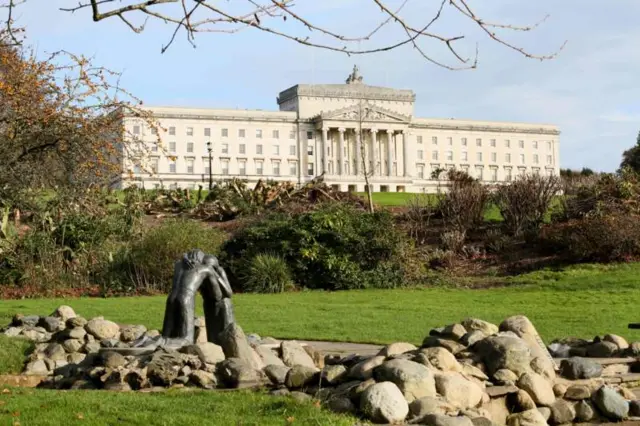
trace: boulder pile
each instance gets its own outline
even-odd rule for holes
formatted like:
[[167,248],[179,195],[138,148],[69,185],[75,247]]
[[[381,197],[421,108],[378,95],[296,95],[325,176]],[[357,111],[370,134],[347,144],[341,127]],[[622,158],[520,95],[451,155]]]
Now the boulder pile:
[[[523,316],[509,317],[499,325],[472,318],[431,331],[420,347],[403,341],[387,345],[374,355],[323,356],[312,348],[293,341],[278,341],[253,335],[246,336],[239,326],[233,325],[223,332],[220,346],[207,342],[203,319],[196,320],[196,343],[176,351],[168,349],[142,350],[129,347],[132,342],[144,336],[152,337],[160,334],[143,326],[117,324],[100,317],[87,320],[76,315],[71,308],[62,306],[48,317],[16,315],[10,325],[3,330],[6,335],[27,337],[35,342],[35,348],[26,361],[24,374],[46,376],[40,386],[61,389],[101,389],[123,391],[137,390],[146,391],[162,387],[234,388],[255,387],[265,388],[275,395],[290,395],[301,400],[316,398],[333,411],[356,415],[375,423],[468,426],[490,425],[529,426],[627,419],[640,415],[640,402],[624,383],[606,378],[629,373],[635,364],[613,364],[604,367],[588,357],[635,355],[636,344],[629,344],[618,336],[609,335],[589,342],[571,338],[555,342],[546,349],[529,319]],[[550,354],[562,354],[559,366]]]

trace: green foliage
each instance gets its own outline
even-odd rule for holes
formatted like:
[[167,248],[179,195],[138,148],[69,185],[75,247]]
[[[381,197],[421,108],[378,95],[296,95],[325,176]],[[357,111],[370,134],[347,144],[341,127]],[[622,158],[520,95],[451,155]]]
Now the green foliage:
[[292,216],[273,214],[248,226],[226,243],[223,249],[224,261],[228,268],[230,280],[237,287],[241,287],[240,277],[244,261],[262,253],[274,253],[279,255],[287,262],[295,282],[302,287],[317,289],[383,288],[400,286],[404,283],[405,263],[411,251],[410,243],[407,236],[395,226],[392,215],[387,212],[366,213],[348,205],[338,204],[326,204],[317,210]]
[[259,293],[280,293],[292,289],[294,286],[288,266],[285,260],[280,256],[268,253],[256,255],[247,262],[245,269],[239,271],[239,279],[241,283],[243,291]]
[[640,173],[640,133],[639,131],[636,141],[636,145],[629,149],[623,152],[622,159],[620,166],[620,171],[625,169],[629,169],[637,173]]
[[26,356],[32,352],[35,346],[33,342],[25,338],[10,337],[0,334],[0,374],[20,374],[23,369]]

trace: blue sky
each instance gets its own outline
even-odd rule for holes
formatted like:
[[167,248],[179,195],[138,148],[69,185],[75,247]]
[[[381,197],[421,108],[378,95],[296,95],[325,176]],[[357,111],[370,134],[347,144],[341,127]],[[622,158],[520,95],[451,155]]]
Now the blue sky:
[[[264,109],[277,109],[276,98],[279,91],[298,83],[342,83],[354,65],[358,63],[366,83],[415,90],[417,97],[415,115],[421,117],[444,117],[549,123],[558,125],[561,130],[561,166],[575,168],[586,166],[601,171],[614,171],[619,164],[622,151],[633,145],[640,127],[640,28],[637,24],[640,8],[638,0],[529,0],[469,0],[486,19],[517,24],[530,24],[550,13],[549,20],[533,32],[506,36],[535,54],[553,52],[567,39],[567,45],[555,60],[543,62],[526,58],[489,40],[469,23],[448,14],[436,27],[444,34],[465,34],[468,40],[461,45],[462,52],[473,53],[477,41],[479,48],[479,68],[471,71],[449,71],[430,64],[409,47],[385,53],[356,57],[308,48],[255,30],[248,30],[235,34],[198,34],[193,49],[181,33],[168,52],[160,54],[174,27],[158,22],[149,22],[144,32],[135,34],[116,18],[94,24],[86,10],[71,14],[57,9],[77,5],[77,0],[31,0],[18,10],[18,23],[27,27],[30,42],[41,54],[61,49],[92,56],[96,63],[123,72],[122,85],[149,104]],[[349,33],[373,26],[380,16],[369,0],[297,0],[298,10],[321,24]],[[414,5],[406,9],[406,15],[415,25],[425,22],[435,1],[413,0]],[[426,43],[422,46],[440,60],[452,59],[438,44]],[[398,38],[401,34],[389,29],[380,33],[381,41]]]

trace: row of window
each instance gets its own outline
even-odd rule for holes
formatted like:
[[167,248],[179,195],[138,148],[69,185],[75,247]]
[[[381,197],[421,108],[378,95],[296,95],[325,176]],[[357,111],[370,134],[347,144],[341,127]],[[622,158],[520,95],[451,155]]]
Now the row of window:
[[[420,165],[416,168],[418,178],[423,179],[431,179],[435,176],[425,176],[425,166]],[[485,180],[484,167],[475,167],[475,175],[472,176],[480,180]],[[508,167],[504,167],[504,181],[511,181],[513,178],[512,168]],[[498,181],[498,167],[491,167],[489,181]],[[519,166],[518,171],[521,176],[523,176],[527,173],[526,168],[520,168]],[[540,168],[532,168],[531,172],[536,175],[540,175]],[[462,166],[461,170],[471,175],[469,168],[468,166]],[[432,165],[432,170],[435,171],[441,168],[439,165]],[[553,170],[548,168],[546,172],[549,176],[553,175]]]
[[[220,145],[220,152],[217,154],[229,154],[229,143],[224,143]],[[176,142],[168,142],[168,151],[175,154],[177,150],[177,146]],[[289,156],[297,156],[297,145],[289,145]],[[186,147],[186,153],[194,153],[194,142],[187,142]],[[247,154],[246,144],[238,144],[238,154]],[[263,155],[263,145],[258,143],[255,147],[255,155]],[[272,155],[280,155],[280,145],[272,145]],[[158,147],[156,143],[151,148],[152,152],[158,152]],[[205,146],[205,154],[208,154],[208,148]],[[310,154],[312,156],[312,149]]]
[[[525,144],[525,140],[518,140],[518,147],[524,150]],[[461,138],[461,146],[468,146],[468,138]],[[483,142],[481,138],[476,138],[476,146],[479,147],[483,146]],[[453,146],[453,137],[446,137],[447,145]],[[489,143],[491,147],[496,147],[497,143],[496,139],[490,139]],[[504,146],[507,148],[511,148],[511,140],[504,140]],[[438,137],[433,135],[432,140],[432,145],[438,145]],[[552,142],[547,140],[546,144],[547,150],[552,151]],[[417,144],[423,144],[423,136],[419,135],[417,137]],[[538,141],[532,141],[532,145],[533,149],[538,149],[539,146]]]
[[[133,125],[132,133],[135,135],[142,135],[142,126],[137,124]],[[271,134],[272,139],[280,139],[280,130],[274,129]],[[246,129],[238,129],[237,137],[242,138],[246,138]],[[255,129],[255,137],[259,139],[263,138],[263,129]],[[168,135],[172,136],[176,136],[176,127],[170,126],[168,129]],[[194,136],[194,127],[186,127],[186,136]],[[221,137],[229,137],[229,128],[221,128]],[[211,137],[211,128],[207,127],[203,129],[203,135],[206,137]],[[289,139],[296,139],[296,130],[289,130]],[[313,139],[314,135],[314,131],[307,131],[307,139]],[[151,134],[157,134],[156,129],[151,129]]]
[[[453,161],[453,151],[445,151],[445,161]],[[465,162],[469,161],[467,151],[461,152],[460,161]],[[435,161],[439,161],[439,151],[432,151],[431,156],[431,160]],[[476,152],[476,161],[481,162],[483,161],[483,152]],[[511,153],[505,153],[505,163],[511,163],[512,159]],[[553,165],[553,155],[547,155],[546,157],[547,165]],[[418,150],[417,155],[419,161],[424,159],[424,150]],[[494,152],[490,154],[491,162],[496,163],[497,161],[497,153]],[[539,164],[539,154],[533,154],[533,164]],[[520,164],[525,164],[525,154],[519,154]]]
[[[195,159],[185,159],[186,174],[194,174]],[[281,176],[280,161],[271,161],[272,174],[274,176]],[[153,173],[163,173],[163,171],[159,170],[159,158],[155,158],[151,160],[150,168]],[[229,160],[222,160],[219,173],[225,175],[229,175]],[[255,164],[256,175],[264,175],[264,162],[257,160]],[[247,175],[246,170],[246,161],[238,161],[238,175]],[[169,160],[168,169],[168,173],[177,173],[177,160]],[[297,176],[297,162],[289,162],[289,175],[293,176]],[[204,174],[208,175],[210,170],[209,167],[208,162],[204,162]],[[143,172],[139,166],[135,166],[133,172],[137,173]]]

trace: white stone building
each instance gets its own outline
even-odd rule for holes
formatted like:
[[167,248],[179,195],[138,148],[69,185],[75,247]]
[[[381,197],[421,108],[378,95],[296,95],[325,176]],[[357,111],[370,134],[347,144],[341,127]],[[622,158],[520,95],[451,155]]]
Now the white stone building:
[[304,183],[323,173],[326,183],[344,191],[363,191],[365,186],[364,173],[368,174],[370,183],[376,192],[434,192],[439,182],[431,178],[433,170],[453,168],[460,169],[488,184],[506,182],[521,174],[559,175],[559,129],[552,125],[413,117],[415,94],[411,91],[365,85],[355,67],[345,84],[307,85],[299,84],[281,92],[277,99],[279,111],[161,107],[148,107],[163,129],[161,150],[155,147],[157,136],[135,117],[125,117],[126,134],[143,142],[150,151],[145,167],[137,167],[125,158],[121,186],[134,184],[148,188],[160,187],[207,188],[210,174],[208,142],[211,149],[211,178],[215,181],[236,177],[253,182],[263,179]]

